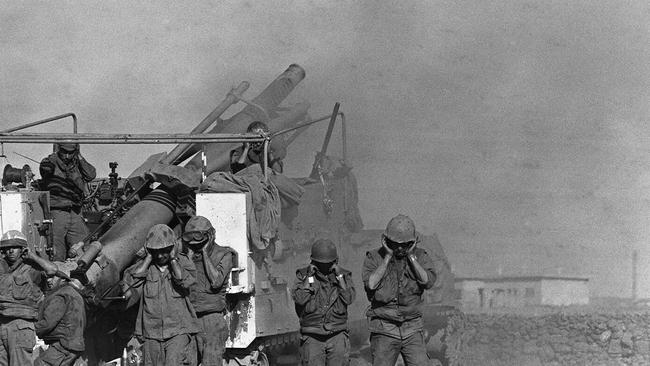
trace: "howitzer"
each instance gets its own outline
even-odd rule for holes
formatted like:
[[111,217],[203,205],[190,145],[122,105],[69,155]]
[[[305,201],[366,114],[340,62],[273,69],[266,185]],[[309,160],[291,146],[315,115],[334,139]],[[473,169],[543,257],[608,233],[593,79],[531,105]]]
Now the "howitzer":
[[[85,279],[87,284],[94,289],[95,296],[91,302],[95,305],[104,306],[108,303],[102,299],[100,295],[115,296],[115,294],[105,294],[107,290],[120,280],[123,270],[134,261],[136,252],[142,247],[146,233],[150,227],[156,224],[167,224],[174,218],[177,203],[175,193],[163,188],[155,190],[134,206],[113,226],[98,240],[102,244],[102,249],[98,256],[85,270]],[[276,107],[304,77],[304,71],[299,65],[291,65],[286,71],[277,78],[253,100],[253,104],[248,106],[224,123],[218,125],[215,129],[223,131],[226,126],[232,129],[237,128],[239,132],[245,131],[247,124],[251,121],[260,117],[261,109],[268,111]],[[201,174],[196,159],[187,164],[188,168],[187,174]],[[304,117],[308,105],[301,104],[301,112],[290,114],[294,119]],[[183,155],[179,153],[180,158],[168,155],[163,160],[176,162],[181,160]],[[279,118],[274,120],[285,123],[282,128],[289,124],[294,124],[298,121]],[[205,145],[208,152],[222,144]],[[181,152],[185,148],[176,148],[171,151]],[[215,114],[211,114],[210,118],[216,118]],[[190,145],[189,152],[194,151]],[[194,148],[202,145],[196,144]]]

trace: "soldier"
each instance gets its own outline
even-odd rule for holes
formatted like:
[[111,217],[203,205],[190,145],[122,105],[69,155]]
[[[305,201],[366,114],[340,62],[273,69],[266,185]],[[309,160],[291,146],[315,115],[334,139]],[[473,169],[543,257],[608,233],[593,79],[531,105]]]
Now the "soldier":
[[41,161],[39,169],[43,179],[42,189],[50,192],[50,204],[53,223],[52,227],[53,233],[53,261],[64,261],[71,246],[84,239],[88,232],[85,222],[81,214],[81,210],[86,189],[86,183],[92,181],[96,176],[96,169],[81,156],[78,143],[54,144],[56,152],[48,156]]
[[191,287],[190,299],[199,321],[199,332],[197,336],[197,343],[199,362],[204,366],[221,366],[223,362],[223,355],[228,334],[228,328],[226,320],[226,292],[234,258],[234,252],[231,248],[218,245],[214,240],[215,230],[207,218],[200,216],[194,216],[187,222],[182,239],[192,251],[192,259],[196,268],[196,283]]
[[0,250],[4,260],[0,260],[0,332],[2,341],[0,345],[0,365],[20,366],[27,365],[32,365],[32,354],[35,343],[34,321],[38,318],[38,306],[43,297],[41,289],[45,276],[52,276],[56,273],[57,267],[47,260],[36,255],[28,249],[27,238],[18,230],[9,230],[0,237]]
[[325,239],[319,239],[312,245],[311,254],[311,264],[296,271],[297,278],[293,291],[296,312],[300,320],[301,332],[301,346],[300,350],[302,365],[317,366],[333,366],[348,365],[350,348],[347,320],[348,319],[347,308],[355,299],[355,291],[351,276],[351,272],[339,266],[336,248],[332,241]]
[[80,281],[72,278],[69,282],[65,282],[53,288],[46,297],[41,307],[38,320],[35,326],[36,334],[49,345],[48,349],[40,353],[34,364],[38,366],[45,365],[68,366],[73,365],[85,349],[84,332],[86,321],[85,303],[81,294],[83,287]]
[[[234,174],[254,164],[263,164],[263,143],[246,143],[230,152],[230,164],[231,172]],[[269,147],[268,154],[268,166],[274,171],[278,173],[283,173],[283,164],[282,159],[286,154],[286,150],[282,147],[280,143],[275,144],[272,142]],[[260,134],[267,137],[270,133],[270,129],[265,123],[258,121],[253,121],[248,127],[246,132]]]
[[[148,255],[140,264],[135,266],[131,273],[127,272],[126,281],[130,283],[135,279],[143,280],[139,312],[136,319],[135,334],[143,343],[143,351],[144,365],[160,365],[171,366],[196,364],[196,344],[193,336],[198,330],[195,312],[189,300],[189,291],[195,280],[194,276],[195,268],[187,256],[181,253],[177,254],[175,233],[167,225],[157,224],[150,229],[146,237],[145,246]],[[124,295],[127,299],[134,293],[130,288]]]
[[382,237],[382,247],[366,253],[362,274],[365,290],[371,306],[366,313],[369,321],[370,338],[373,366],[394,365],[400,353],[406,365],[427,365],[429,361],[424,342],[424,325],[420,307],[424,290],[432,287],[436,279],[433,264],[426,251],[417,247],[418,238],[413,221],[408,217],[400,214],[390,220]]

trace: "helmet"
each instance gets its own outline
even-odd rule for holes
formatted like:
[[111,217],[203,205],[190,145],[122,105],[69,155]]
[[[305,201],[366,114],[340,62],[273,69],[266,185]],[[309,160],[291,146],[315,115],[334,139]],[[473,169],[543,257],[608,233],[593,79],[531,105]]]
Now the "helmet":
[[268,134],[270,131],[269,126],[264,123],[260,121],[255,121],[251,123],[248,125],[247,130],[248,133],[252,133],[254,132]]
[[56,146],[57,150],[63,149],[64,150],[71,152],[78,151],[79,149],[79,144],[75,143],[57,143]]
[[417,240],[414,222],[407,216],[400,214],[391,219],[388,224],[384,233],[385,237],[390,240],[397,243],[403,243]]
[[175,245],[176,241],[176,236],[174,232],[171,228],[164,224],[159,224],[152,226],[146,237],[145,244],[145,248],[157,250],[166,248]]
[[320,239],[315,241],[311,249],[311,260],[322,263],[327,263],[335,261],[338,257],[337,252],[335,245],[331,240],[327,239]]
[[202,216],[192,216],[188,221],[185,227],[185,231],[182,235],[182,240],[186,242],[204,242],[210,235],[214,229],[212,225],[208,219]]
[[27,240],[24,234],[17,230],[10,230],[5,232],[0,239],[0,248],[17,247],[27,248]]
[[207,231],[213,229],[211,222],[206,218],[202,216],[193,216],[187,222],[185,227],[185,231]]

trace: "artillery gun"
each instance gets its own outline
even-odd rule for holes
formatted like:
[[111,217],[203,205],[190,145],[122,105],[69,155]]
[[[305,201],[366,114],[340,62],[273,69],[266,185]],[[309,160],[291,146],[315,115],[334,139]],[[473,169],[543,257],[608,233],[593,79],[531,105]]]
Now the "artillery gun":
[[[277,107],[306,75],[299,65],[292,65],[255,98],[249,101],[242,97],[249,83],[243,82],[229,93],[222,103],[188,134],[15,134],[19,128],[0,132],[0,143],[31,143],[74,142],[84,144],[103,143],[180,143],[172,151],[151,156],[126,179],[117,180],[117,175],[95,182],[90,191],[96,193],[84,212],[93,231],[84,242],[76,247],[77,257],[66,266],[91,289],[86,300],[92,309],[92,324],[87,333],[90,364],[119,357],[131,335],[133,325],[129,317],[137,306],[124,300],[119,287],[123,272],[141,256],[145,236],[150,226],[161,223],[180,228],[190,215],[197,214],[208,217],[217,229],[217,242],[232,247],[238,253],[231,276],[228,293],[230,329],[226,356],[230,365],[298,364],[299,326],[290,293],[296,269],[308,263],[311,243],[317,238],[329,238],[337,244],[341,265],[352,270],[358,297],[349,310],[353,356],[361,360],[368,358],[365,313],[366,306],[359,268],[367,251],[378,247],[381,230],[364,230],[358,207],[357,181],[346,158],[346,120],[337,103],[331,115],[309,120],[308,103],[300,103],[288,109]],[[284,197],[276,197],[282,204],[281,215],[277,224],[277,235],[254,246],[250,233],[251,193],[214,192],[198,189],[211,173],[228,170],[229,151],[242,142],[263,142],[265,150],[284,151],[308,125],[329,119],[329,126],[321,149],[317,154],[309,177],[287,179],[300,188],[294,194],[294,203]],[[435,317],[435,313],[449,310],[453,292],[453,280],[446,257],[435,235],[425,236],[421,244],[439,263],[438,290],[426,296],[426,303],[433,308],[428,324],[430,336],[445,328],[446,323]],[[20,223],[18,230],[29,232],[47,222],[47,204],[27,209],[34,214]],[[343,148],[340,157],[330,156],[327,150],[337,119],[341,121]],[[254,120],[265,121],[274,132],[270,137],[238,133]],[[220,120],[220,115],[239,100],[248,105],[228,120]],[[261,163],[264,182],[278,178],[269,171],[266,159]],[[431,351],[440,351],[441,345],[434,345]],[[47,196],[47,192],[34,193]]]

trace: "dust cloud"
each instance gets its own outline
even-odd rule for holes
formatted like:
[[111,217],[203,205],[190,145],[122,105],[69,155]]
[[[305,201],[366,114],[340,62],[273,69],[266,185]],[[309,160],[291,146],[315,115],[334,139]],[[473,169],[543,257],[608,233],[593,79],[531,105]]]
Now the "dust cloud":
[[[437,232],[458,274],[465,276],[507,274],[560,274],[590,277],[594,296],[631,296],[631,252],[640,250],[639,296],[650,295],[649,207],[650,165],[648,117],[650,113],[650,7],[647,2],[582,1],[562,2],[534,1],[272,1],[196,1],[189,4],[169,1],[0,2],[0,110],[1,129],[70,111],[79,115],[81,132],[188,132],[241,80],[252,81],[247,96],[254,96],[292,62],[305,67],[308,76],[287,101],[309,100],[312,116],[326,115],[338,100],[349,120],[349,159],[359,180],[362,215],[368,228],[381,228],[397,211],[410,214],[423,232]],[[84,155],[105,174],[109,171],[106,156],[120,163],[118,171],[127,176],[147,155],[170,147],[132,145],[124,147],[84,146]],[[307,175],[313,154],[320,148],[325,125],[307,131],[292,147],[287,164],[289,176]],[[12,164],[30,163],[11,152],[16,151],[40,160],[52,147],[8,145],[4,147]],[[63,124],[34,131],[53,132],[70,128]],[[338,153],[341,145],[333,144],[331,152]]]

